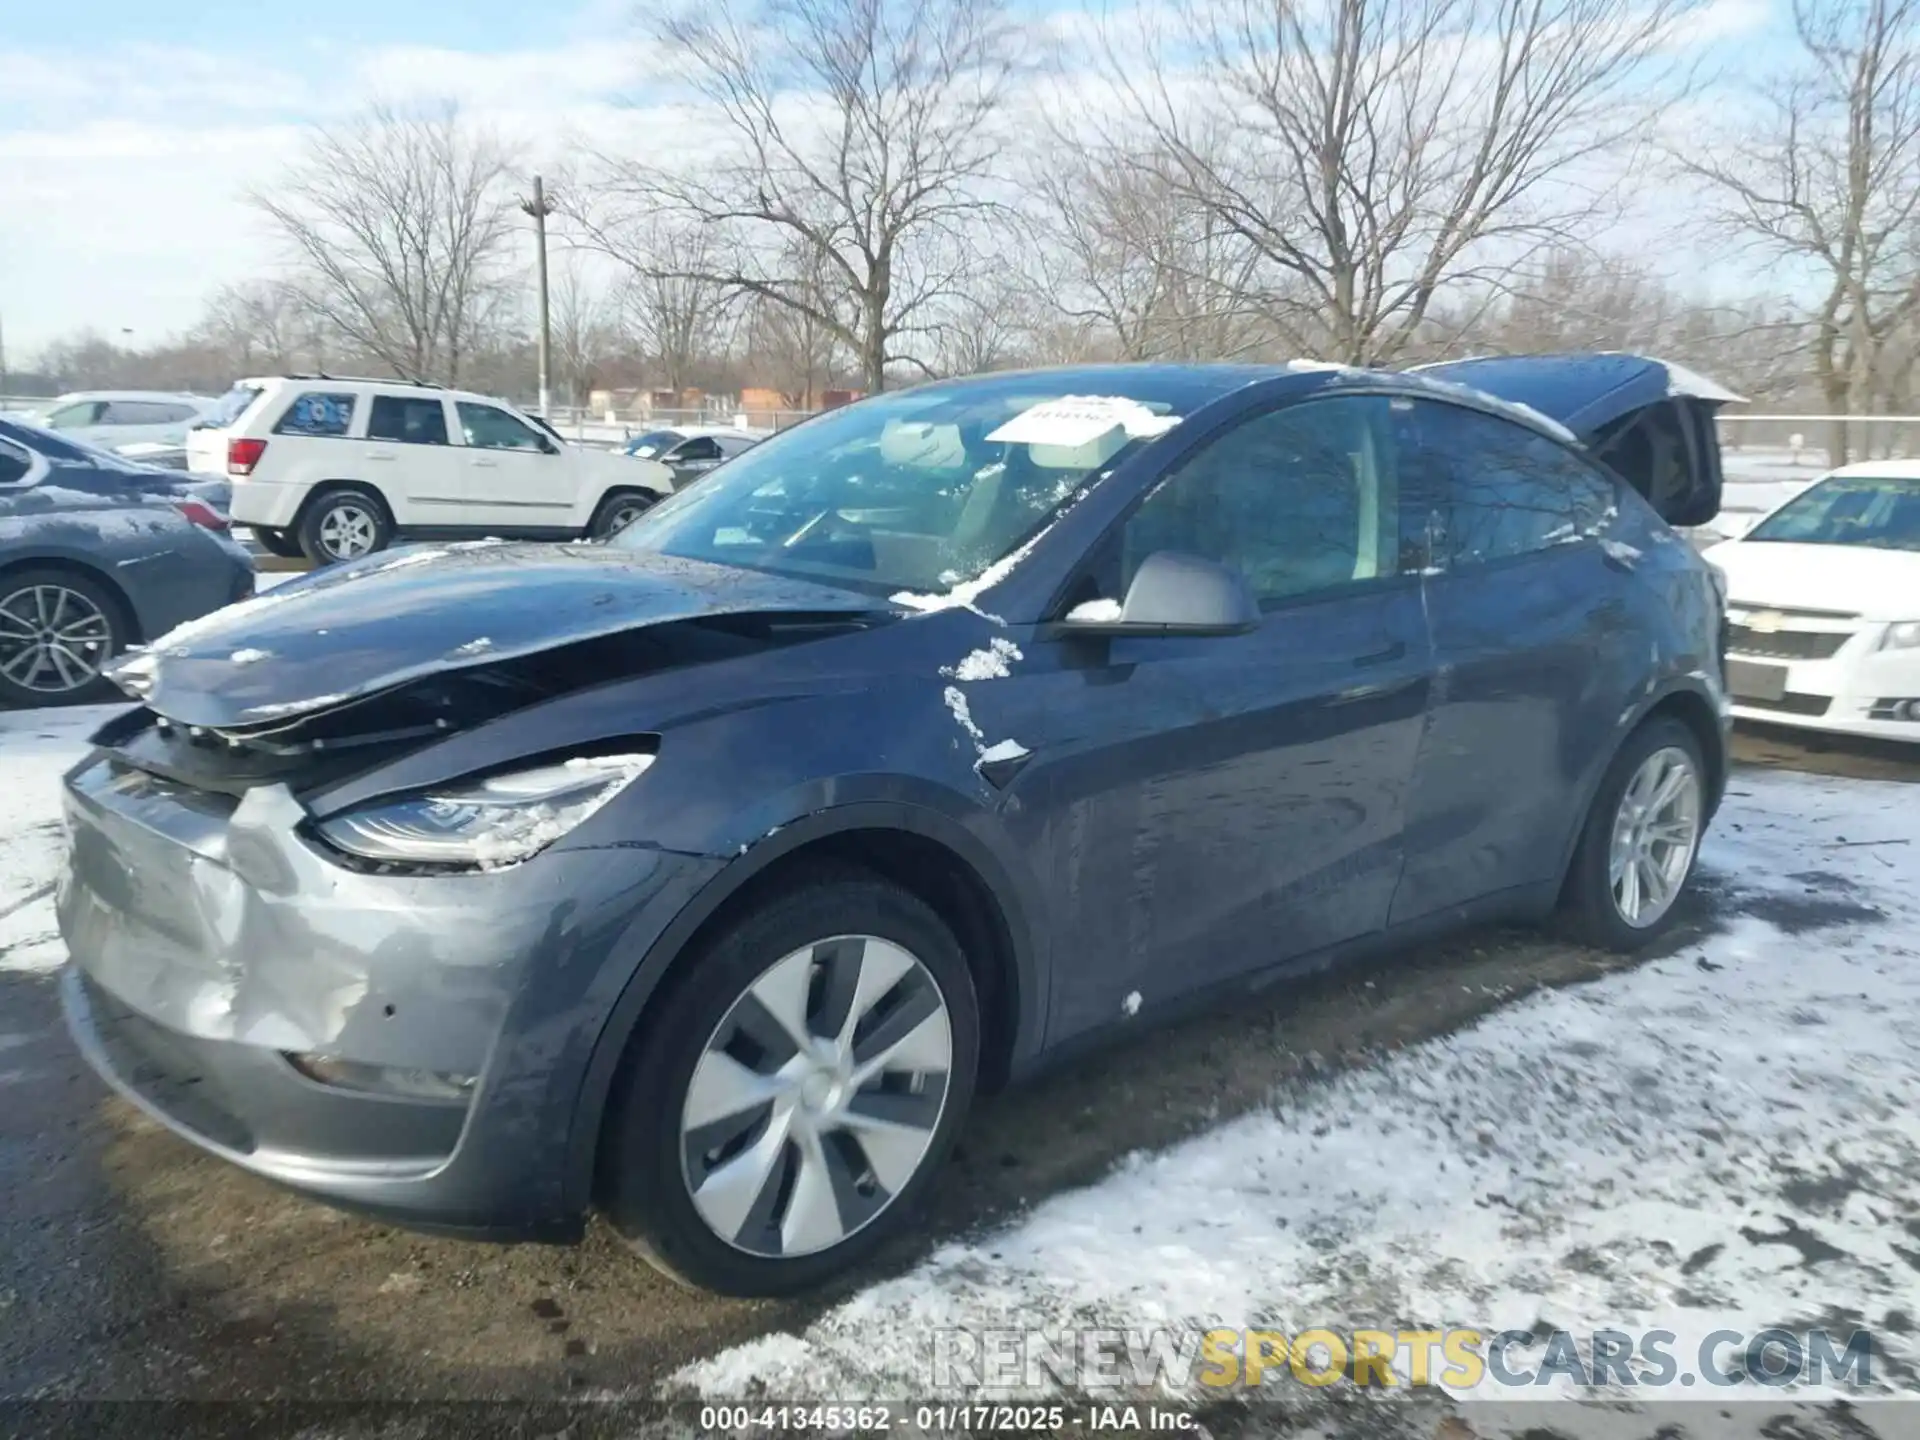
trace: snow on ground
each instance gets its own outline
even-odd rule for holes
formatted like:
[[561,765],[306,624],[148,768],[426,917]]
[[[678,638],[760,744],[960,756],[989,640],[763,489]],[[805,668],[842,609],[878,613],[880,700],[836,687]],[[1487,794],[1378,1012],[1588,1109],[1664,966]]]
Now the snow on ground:
[[52,894],[64,846],[61,815],[60,777],[85,751],[87,734],[125,706],[110,705],[26,711],[0,711],[0,796],[5,796],[8,821],[0,837],[0,970],[52,970],[66,958],[54,920]]
[[[924,1398],[936,1391],[935,1332],[1046,1331],[1055,1338],[1102,1327],[1189,1334],[1210,1328],[1471,1326],[1483,1330],[1671,1329],[1684,1372],[1707,1332],[1848,1323],[1876,1330],[1876,1344],[1910,1347],[1920,1243],[1920,816],[1911,787],[1768,772],[1740,772],[1703,855],[1733,917],[1721,932],[1656,962],[1509,1006],[1470,1028],[1276,1097],[1273,1107],[1155,1155],[1134,1155],[1099,1185],[1051,1198],[1015,1224],[941,1249],[912,1272],[870,1287],[795,1335],[774,1335],[691,1365],[668,1385],[710,1397]],[[1874,1385],[1920,1393],[1910,1352],[1875,1372]],[[1008,1395],[1057,1394],[1058,1384],[1039,1373]],[[1209,1398],[1183,1378],[1161,1384],[1186,1400]],[[1727,1400],[1729,1392],[1667,1392],[1662,1397]]]

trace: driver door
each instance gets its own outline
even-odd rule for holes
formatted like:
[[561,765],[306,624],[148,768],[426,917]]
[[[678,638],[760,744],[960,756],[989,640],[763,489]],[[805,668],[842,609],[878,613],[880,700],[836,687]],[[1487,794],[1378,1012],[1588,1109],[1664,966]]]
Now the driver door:
[[986,735],[1014,734],[1034,754],[1020,791],[1047,807],[1055,960],[1054,1038],[1093,1028],[1184,993],[1274,968],[1384,927],[1403,863],[1402,824],[1427,705],[1430,656],[1420,597],[1418,546],[1403,555],[1392,417],[1384,397],[1336,397],[1273,410],[1249,418],[1182,461],[1095,552],[1069,601],[1120,597],[1147,554],[1171,550],[1228,564],[1246,576],[1263,612],[1258,628],[1244,635],[1034,639],[1012,677],[973,687],[968,699]]
[[567,529],[575,507],[579,476],[565,454],[535,429],[502,408],[490,404],[462,400],[455,406],[464,444],[462,454],[464,525],[486,528],[515,529]]

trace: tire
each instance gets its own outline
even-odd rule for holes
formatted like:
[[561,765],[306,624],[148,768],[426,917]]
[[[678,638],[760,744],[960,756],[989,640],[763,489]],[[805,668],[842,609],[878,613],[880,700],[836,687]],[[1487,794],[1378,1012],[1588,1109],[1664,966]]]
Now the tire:
[[[1559,922],[1570,938],[1598,948],[1629,952],[1644,948],[1672,927],[1680,911],[1679,901],[1693,873],[1707,817],[1707,776],[1700,746],[1691,729],[1677,719],[1662,716],[1644,724],[1624,742],[1601,781],[1587,815],[1561,895]],[[1676,765],[1686,766],[1690,775],[1670,802],[1652,805],[1639,819],[1627,812],[1652,795],[1657,796],[1662,777]],[[1616,880],[1616,830],[1623,836],[1621,857],[1640,854],[1639,838],[1651,839],[1645,866],[1623,864]],[[1664,895],[1664,902],[1630,914],[1636,895]],[[1649,875],[1659,875],[1662,891],[1649,885]]]
[[303,553],[301,542],[285,530],[251,527],[252,535],[267,553],[282,558],[299,558]]
[[300,551],[318,567],[374,553],[390,545],[394,530],[384,502],[371,491],[354,485],[329,488],[309,503],[296,528]]
[[28,707],[124,700],[122,692],[98,672],[108,661],[125,650],[134,633],[126,602],[103,582],[74,570],[52,567],[16,570],[0,577],[0,705]]
[[609,539],[655,504],[661,497],[647,490],[617,490],[605,496],[596,510],[588,530],[589,537],[596,540]]
[[[978,1064],[979,1017],[971,973],[953,934],[917,896],[860,869],[821,867],[758,902],[701,949],[633,1041],[610,1103],[600,1159],[600,1200],[608,1220],[650,1263],[683,1283],[735,1296],[777,1296],[815,1287],[866,1258],[906,1221],[945,1160],[971,1103]],[[795,1022],[806,1027],[816,1056],[831,1053],[836,1029],[853,1037],[837,1067],[809,1061],[792,1039]],[[897,1061],[863,1083],[855,1071],[882,1053]],[[882,1110],[898,1121],[875,1133],[872,1120]],[[783,997],[793,1002],[785,1025],[773,1019]]]

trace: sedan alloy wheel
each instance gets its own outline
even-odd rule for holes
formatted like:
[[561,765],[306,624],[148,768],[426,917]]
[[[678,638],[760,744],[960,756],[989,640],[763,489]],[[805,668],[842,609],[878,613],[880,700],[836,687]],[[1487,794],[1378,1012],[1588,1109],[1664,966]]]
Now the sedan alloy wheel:
[[114,637],[112,621],[99,604],[82,591],[56,582],[43,581],[18,588],[0,598],[0,676],[24,690],[54,698],[84,690],[98,678],[102,666],[112,657]]

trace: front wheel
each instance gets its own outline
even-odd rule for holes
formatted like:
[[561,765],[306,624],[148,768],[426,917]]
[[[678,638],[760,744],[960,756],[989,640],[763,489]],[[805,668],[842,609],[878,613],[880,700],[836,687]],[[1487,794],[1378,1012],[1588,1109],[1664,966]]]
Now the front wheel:
[[1677,903],[1692,874],[1707,818],[1707,786],[1700,746],[1692,731],[1679,720],[1663,717],[1645,724],[1628,739],[1613,761],[1594,798],[1562,895],[1562,914],[1571,936],[1587,944],[1622,951],[1638,950],[1669,929],[1677,918]]
[[977,1065],[979,1021],[972,975],[950,931],[917,896],[861,871],[835,868],[779,892],[749,911],[697,955],[635,1044],[611,1107],[601,1169],[603,1206],[612,1224],[651,1262],[679,1280],[726,1294],[772,1296],[812,1287],[858,1263],[903,1222],[950,1150],[971,1100]]
[[655,505],[660,497],[645,491],[620,491],[607,496],[600,504],[589,527],[589,537],[598,540],[610,539]]

